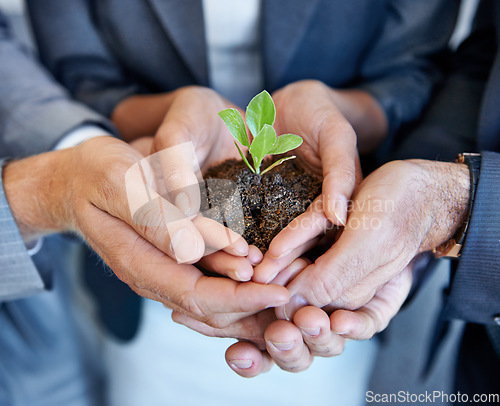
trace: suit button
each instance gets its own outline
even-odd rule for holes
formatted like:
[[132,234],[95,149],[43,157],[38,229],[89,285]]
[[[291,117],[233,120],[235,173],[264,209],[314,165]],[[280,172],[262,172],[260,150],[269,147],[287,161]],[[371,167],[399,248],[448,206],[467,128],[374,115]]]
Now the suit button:
[[498,314],[494,316],[493,319],[493,320],[496,324],[496,325],[500,326],[500,314]]

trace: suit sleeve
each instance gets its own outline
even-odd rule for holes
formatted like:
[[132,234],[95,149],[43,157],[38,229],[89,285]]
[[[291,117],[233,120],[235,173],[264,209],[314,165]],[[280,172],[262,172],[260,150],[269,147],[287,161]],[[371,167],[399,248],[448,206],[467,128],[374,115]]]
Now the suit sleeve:
[[3,188],[2,177],[2,169],[4,161],[0,159],[0,269],[0,303],[6,301],[25,297],[40,292],[45,289],[45,284],[26,249],[25,245],[19,231],[8,205]]
[[449,294],[446,310],[447,317],[462,319],[470,322],[495,325],[495,317],[500,317],[500,212],[499,208],[500,196],[500,154],[492,152],[483,152],[480,174],[471,220],[457,271],[452,279]]
[[37,0],[27,0],[28,10],[42,60],[55,77],[67,88],[74,97],[105,116],[110,117],[115,106],[122,100],[133,94],[141,93],[143,90],[129,78],[104,45],[100,36],[93,22],[88,0],[49,0],[41,2]]
[[59,86],[32,56],[11,38],[6,21],[0,13],[0,156],[20,157],[39,153],[52,149],[63,136],[73,129],[85,124],[91,124],[100,125],[110,132],[114,131],[111,124],[100,115],[90,110],[86,107],[71,100],[65,90]]
[[441,70],[438,62],[446,49],[455,24],[459,6],[459,2],[455,0],[423,0],[419,1],[405,0],[393,0],[388,2],[385,23],[382,31],[367,51],[367,55],[363,62],[360,73],[365,82],[359,87],[371,93],[379,102],[386,114],[390,127],[389,136],[385,144],[390,145],[394,134],[402,125],[416,119],[429,100],[435,85],[441,78]]
[[[474,152],[480,149],[477,143],[477,133],[482,100],[490,75],[497,51],[495,26],[491,17],[493,13],[491,1],[483,1],[479,7],[471,35],[463,43],[454,56],[450,74],[415,130],[410,133],[401,147],[397,150],[394,158],[400,159],[415,158],[453,160],[460,152]],[[460,260],[451,275],[444,312],[446,318],[459,319],[475,323],[494,324],[494,318],[500,314],[500,157],[500,153],[485,151],[482,156],[482,161],[471,218]]]
[[420,120],[406,132],[401,143],[395,145],[389,159],[410,159],[415,158],[448,161],[454,160],[459,153],[478,151],[476,136],[479,125],[479,118],[483,96],[496,54],[495,28],[491,20],[482,18],[484,14],[493,13],[488,9],[484,9],[486,3],[482,3],[481,11],[476,18],[473,32],[459,47],[447,69],[445,81],[435,94]]

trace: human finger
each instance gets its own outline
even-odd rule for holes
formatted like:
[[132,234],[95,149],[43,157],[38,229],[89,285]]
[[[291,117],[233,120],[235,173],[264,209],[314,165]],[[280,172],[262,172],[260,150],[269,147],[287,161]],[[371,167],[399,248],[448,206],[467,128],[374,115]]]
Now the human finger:
[[277,274],[290,264],[298,257],[314,246],[318,240],[317,237],[321,235],[331,228],[331,224],[324,214],[323,210],[323,206],[320,202],[321,198],[318,198],[310,205],[306,211],[293,220],[272,240],[268,250],[261,264],[257,266],[255,270],[254,281],[261,283],[268,283],[275,278]]
[[303,340],[309,349],[312,355],[317,356],[326,357],[339,356],[343,351],[345,343],[345,338],[338,335],[331,330],[330,319],[326,312],[314,306],[307,306],[298,310],[294,316],[293,323],[299,328],[302,333]]
[[406,269],[380,289],[369,303],[359,309],[354,311],[338,310],[333,313],[330,318],[332,331],[347,338],[359,340],[369,339],[377,333],[385,329],[394,316],[396,315],[406,299],[411,288],[412,280],[412,274],[411,267],[407,267]]
[[269,354],[277,365],[282,369],[291,372],[299,372],[305,370],[311,365],[313,358],[306,345],[304,344],[300,330],[292,323],[284,320],[277,320],[270,325],[266,330],[264,336],[266,343],[266,347]]
[[214,220],[201,216],[197,216],[192,221],[192,222],[198,230],[204,241],[207,254],[221,250],[229,254],[236,256],[247,256],[249,253],[249,246],[242,236]]
[[240,341],[230,346],[226,351],[225,356],[226,361],[232,370],[242,377],[250,378],[266,372],[270,370],[274,364],[274,363],[270,355],[265,350],[263,351],[259,350],[255,345],[249,342]]
[[86,221],[82,228],[84,236],[120,279],[133,288],[148,291],[156,301],[173,303],[176,308],[196,319],[219,327],[223,327],[237,320],[270,307],[282,305],[288,301],[288,291],[283,287],[276,285],[261,285],[250,282],[241,283],[225,278],[206,276],[192,265],[177,263],[137,234],[132,228],[118,219],[95,208],[92,212],[85,216]]
[[234,280],[241,281],[249,281],[253,274],[253,267],[247,257],[236,257],[225,252],[219,251],[202,258],[198,263],[201,267],[211,272],[226,276]]
[[172,318],[176,323],[181,324],[197,332],[210,337],[229,338],[234,338],[249,341],[256,345],[261,350],[265,349],[264,334],[265,330],[276,318],[272,309],[267,309],[255,314],[251,314],[221,328],[211,326],[197,320],[181,312],[175,310],[172,314]]

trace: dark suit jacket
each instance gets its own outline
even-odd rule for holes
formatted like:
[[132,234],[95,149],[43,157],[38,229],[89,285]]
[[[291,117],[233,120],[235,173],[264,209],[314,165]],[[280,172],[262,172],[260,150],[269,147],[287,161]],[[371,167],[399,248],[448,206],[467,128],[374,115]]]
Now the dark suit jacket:
[[[379,100],[386,112],[393,130],[417,116],[427,101],[440,74],[433,61],[446,45],[454,23],[458,1],[432,0],[358,0],[342,1],[320,0],[262,0],[261,45],[265,86],[270,92],[299,79],[318,79],[334,87],[360,87],[369,91]],[[108,116],[122,99],[134,93],[166,92],[190,84],[209,85],[201,0],[46,0],[42,2],[34,0],[28,4],[42,59],[59,80],[80,100]]]
[[0,157],[20,157],[44,152],[53,148],[66,133],[83,124],[94,124],[102,126],[109,131],[113,131],[107,121],[101,116],[80,103],[75,102],[68,97],[67,91],[56,83],[40,64],[33,62],[33,56],[30,51],[16,43],[8,29],[5,17],[0,12]]
[[457,370],[457,389],[471,393],[500,393],[500,214],[499,210],[500,188],[500,3],[493,0],[483,0],[479,7],[471,35],[462,45],[458,51],[446,83],[430,105],[422,123],[407,138],[404,144],[395,152],[395,158],[419,158],[452,160],[460,152],[483,151],[480,175],[472,216],[461,258],[452,275],[443,316],[448,319],[461,319],[469,322],[464,335]]

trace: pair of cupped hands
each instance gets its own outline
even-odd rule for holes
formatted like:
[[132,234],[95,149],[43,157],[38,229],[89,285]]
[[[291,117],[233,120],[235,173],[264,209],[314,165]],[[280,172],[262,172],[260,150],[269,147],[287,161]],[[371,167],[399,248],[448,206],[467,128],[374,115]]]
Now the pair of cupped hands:
[[[73,229],[81,233],[121,280],[141,296],[161,302],[173,311],[173,320],[206,335],[239,339],[226,352],[226,361],[235,372],[245,377],[252,377],[268,370],[275,363],[284,370],[297,372],[308,368],[315,356],[327,357],[341,354],[347,340],[366,340],[385,328],[407,297],[412,283],[411,261],[418,253],[432,248],[435,238],[430,236],[432,223],[419,220],[407,207],[426,209],[426,202],[415,193],[420,178],[426,177],[426,163],[422,161],[388,163],[362,181],[356,139],[368,135],[369,125],[356,117],[357,100],[371,96],[354,91],[337,92],[318,82],[307,81],[287,86],[273,94],[277,112],[276,130],[278,134],[293,133],[304,137],[303,145],[294,151],[298,164],[323,178],[322,194],[272,241],[265,255],[220,224],[199,214],[200,200],[197,175],[189,156],[176,147],[192,143],[201,171],[229,158],[239,158],[233,139],[217,112],[234,105],[207,88],[189,87],[170,93],[165,105],[167,112],[154,137],[141,138],[129,143],[110,137],[94,138],[73,149],[71,161],[75,167],[84,168],[72,181],[79,191],[67,214]],[[180,151],[159,160],[163,178],[159,187],[144,164],[146,156],[165,150]],[[317,244],[328,244],[325,253],[312,263],[301,256]],[[225,277],[207,276],[195,265],[199,265]],[[173,192],[167,195],[158,191],[161,187]],[[133,167],[141,168],[134,176]],[[336,225],[342,232],[335,232]]]

